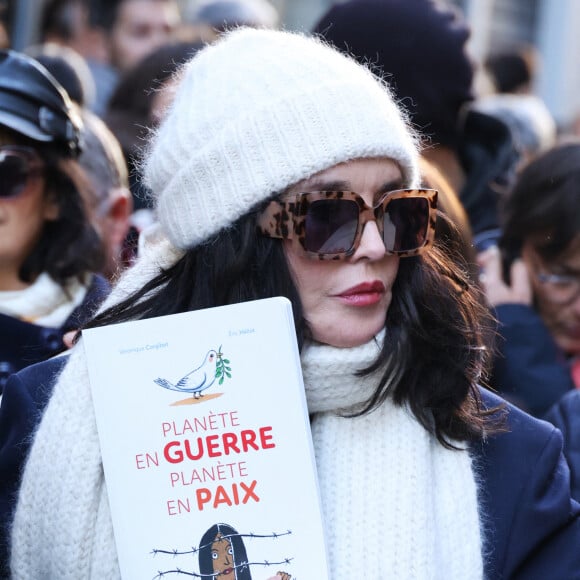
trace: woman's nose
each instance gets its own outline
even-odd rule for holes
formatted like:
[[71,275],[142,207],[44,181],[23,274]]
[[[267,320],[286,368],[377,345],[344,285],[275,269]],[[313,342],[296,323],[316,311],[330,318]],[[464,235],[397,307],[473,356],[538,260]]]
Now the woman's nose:
[[367,222],[364,226],[359,246],[353,255],[353,259],[363,259],[378,260],[383,258],[386,253],[385,245],[377,225],[375,221],[372,220]]

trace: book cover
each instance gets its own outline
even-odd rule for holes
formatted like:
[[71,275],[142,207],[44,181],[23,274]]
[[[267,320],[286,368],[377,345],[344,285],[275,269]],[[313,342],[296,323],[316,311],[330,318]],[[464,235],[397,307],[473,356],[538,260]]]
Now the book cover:
[[85,330],[83,334],[110,507],[123,580],[183,577],[228,580],[266,580],[281,572],[283,580],[328,579],[327,555],[309,422],[290,302],[284,298],[273,298]]

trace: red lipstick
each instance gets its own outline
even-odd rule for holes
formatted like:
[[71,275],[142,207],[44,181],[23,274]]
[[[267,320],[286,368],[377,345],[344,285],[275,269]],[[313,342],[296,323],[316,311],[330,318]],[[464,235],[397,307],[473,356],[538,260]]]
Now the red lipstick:
[[365,282],[350,288],[338,295],[338,298],[349,306],[363,307],[375,305],[380,301],[385,293],[385,285],[379,280],[371,282]]

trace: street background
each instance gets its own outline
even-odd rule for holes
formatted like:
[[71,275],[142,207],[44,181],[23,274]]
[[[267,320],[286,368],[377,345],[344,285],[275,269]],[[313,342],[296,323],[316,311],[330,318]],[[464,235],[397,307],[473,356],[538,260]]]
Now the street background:
[[[522,43],[529,43],[537,49],[540,61],[535,87],[535,91],[546,103],[561,129],[570,127],[580,115],[580,33],[580,0],[441,0],[455,6],[464,13],[472,28],[469,48],[475,62],[481,62],[489,52]],[[333,0],[271,0],[280,12],[283,27],[292,30],[309,31],[329,6],[333,4]],[[36,41],[39,18],[45,0],[13,0],[13,17],[11,36],[13,49],[21,49]],[[197,0],[179,0],[182,6],[194,4]],[[486,90],[483,80],[479,86],[482,92]]]

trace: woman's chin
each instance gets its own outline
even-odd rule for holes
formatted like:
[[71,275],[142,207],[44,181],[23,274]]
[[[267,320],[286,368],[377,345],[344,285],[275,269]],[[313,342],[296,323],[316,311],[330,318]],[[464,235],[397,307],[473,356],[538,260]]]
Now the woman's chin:
[[337,348],[354,348],[365,344],[369,342],[383,330],[384,326],[384,322],[381,324],[373,326],[367,329],[361,328],[345,328],[335,332],[327,332],[312,336],[316,341]]

